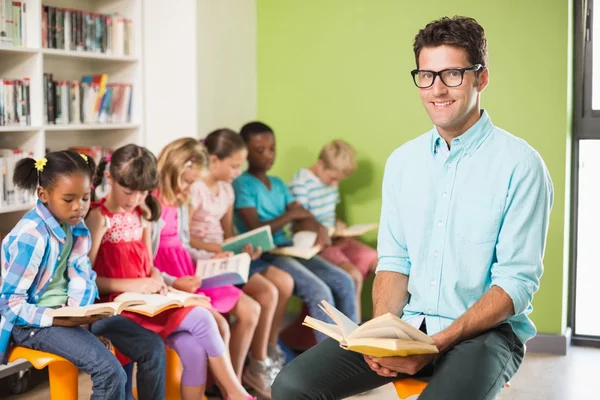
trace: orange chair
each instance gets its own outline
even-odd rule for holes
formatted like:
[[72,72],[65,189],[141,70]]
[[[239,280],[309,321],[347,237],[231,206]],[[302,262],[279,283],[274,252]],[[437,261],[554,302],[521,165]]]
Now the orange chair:
[[[416,400],[423,391],[427,385],[427,382],[417,380],[415,379],[409,378],[397,381],[393,383],[397,394],[399,399],[404,400]],[[509,387],[511,382],[508,382],[505,387]]]
[[48,367],[49,374],[50,396],[51,400],[78,400],[78,370],[72,363],[61,357],[53,354],[21,347],[14,347],[9,355],[8,361],[12,362],[20,359],[24,359],[31,363],[33,367],[39,370]]
[[[180,359],[175,351],[167,346],[166,353],[166,400],[181,400],[180,389],[182,370]],[[137,390],[135,387],[133,391],[134,396],[137,400]],[[207,399],[205,395],[204,399]]]

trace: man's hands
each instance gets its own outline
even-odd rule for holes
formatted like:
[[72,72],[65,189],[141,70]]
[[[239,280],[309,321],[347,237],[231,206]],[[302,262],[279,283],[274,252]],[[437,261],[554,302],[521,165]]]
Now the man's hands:
[[398,373],[402,373],[410,375],[414,375],[437,358],[437,354],[425,354],[423,355],[417,355],[402,357],[383,357],[379,358],[363,355],[364,359],[372,370],[382,377],[396,377]]
[[[388,377],[396,377],[398,373],[413,375],[417,374],[419,371],[432,362],[439,356],[439,352],[435,354],[425,354],[402,357],[374,357],[363,355],[365,361],[374,372],[381,376]],[[431,337],[438,349],[443,349],[442,342],[443,334],[439,333]]]

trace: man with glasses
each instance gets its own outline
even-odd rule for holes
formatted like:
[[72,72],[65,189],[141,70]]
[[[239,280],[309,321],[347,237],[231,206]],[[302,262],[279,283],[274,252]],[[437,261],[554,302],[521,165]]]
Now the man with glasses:
[[485,110],[480,109],[480,95],[488,84],[487,43],[483,28],[471,17],[441,18],[429,24],[416,35],[414,46],[417,69],[411,72],[423,104],[435,126],[431,131],[401,146],[388,159],[383,180],[381,222],[378,242],[379,264],[373,290],[374,316],[393,313],[429,334],[439,350],[438,354],[375,358],[341,349],[335,340],[326,340],[298,357],[282,370],[272,386],[273,400],[318,399],[340,399],[370,390],[396,380],[412,376],[429,379],[429,383],[418,400],[493,399],[515,373],[522,362],[525,342],[536,334],[535,327],[529,318],[532,298],[539,286],[550,211],[553,199],[553,188],[548,172],[539,154],[524,141],[494,126]]

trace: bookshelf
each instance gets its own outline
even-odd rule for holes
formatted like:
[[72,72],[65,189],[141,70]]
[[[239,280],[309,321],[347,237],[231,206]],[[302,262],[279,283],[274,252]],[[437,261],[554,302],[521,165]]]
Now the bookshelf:
[[[26,152],[32,152],[36,158],[42,157],[47,150],[52,151],[64,149],[71,146],[83,147],[90,146],[100,146],[113,149],[128,143],[143,143],[144,120],[142,48],[143,0],[21,0],[26,6],[26,23],[23,27],[26,43],[20,47],[10,47],[0,44],[0,79],[30,79],[30,126],[0,126],[0,148],[18,148]],[[133,88],[129,121],[120,123],[96,123],[48,124],[44,123],[45,96],[44,91],[44,73],[52,73],[54,81],[80,81],[83,76],[104,74],[108,74],[108,83],[114,82],[131,84]],[[91,13],[116,15],[132,21],[131,29],[132,51],[126,55],[48,48],[44,48],[42,36],[43,20],[43,6],[80,10]],[[31,204],[0,205],[0,232],[6,234],[25,211],[30,208]]]

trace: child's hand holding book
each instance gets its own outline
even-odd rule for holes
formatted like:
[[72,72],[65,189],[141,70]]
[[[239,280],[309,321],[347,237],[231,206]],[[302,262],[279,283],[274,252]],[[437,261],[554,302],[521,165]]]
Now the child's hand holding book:
[[259,258],[262,254],[262,250],[260,246],[256,248],[253,247],[251,243],[247,243],[249,244],[245,245],[242,251],[250,255],[251,259],[251,260],[255,260]]
[[88,325],[111,316],[106,314],[97,314],[97,315],[81,317],[53,317],[53,326],[71,327],[75,327],[79,326]]

